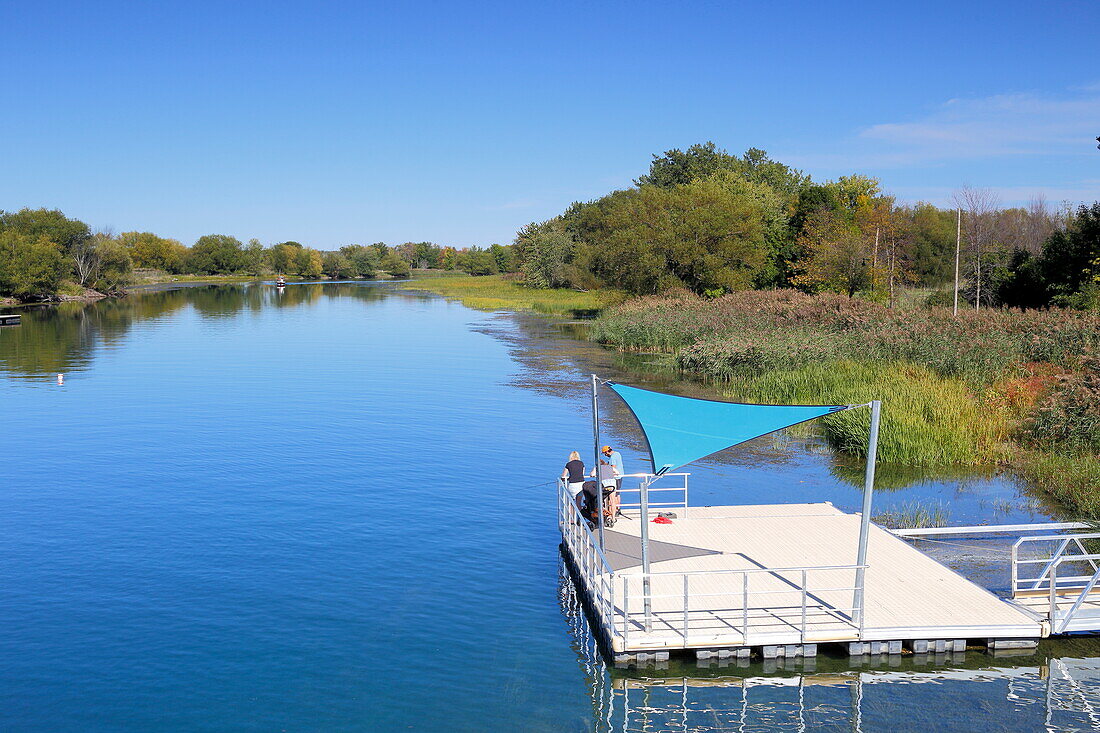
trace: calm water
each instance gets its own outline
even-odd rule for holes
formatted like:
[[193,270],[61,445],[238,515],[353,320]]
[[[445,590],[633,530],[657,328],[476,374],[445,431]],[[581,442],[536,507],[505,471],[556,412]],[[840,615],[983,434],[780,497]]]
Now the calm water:
[[[853,670],[845,659],[820,658],[807,669],[674,667],[645,674],[604,668],[556,554],[552,481],[570,449],[587,450],[590,430],[585,376],[590,372],[691,393],[695,388],[628,373],[615,355],[563,335],[564,328],[541,318],[477,312],[439,298],[397,291],[383,284],[293,285],[282,294],[267,286],[195,288],[96,304],[27,311],[22,326],[0,330],[0,402],[3,487],[0,498],[0,725],[5,730],[766,730],[785,726],[845,730],[980,730],[1093,729],[1100,724],[1100,648],[1093,640],[1044,645],[1037,654],[1002,660],[971,651],[966,656]],[[855,509],[859,471],[808,439],[767,437],[692,468],[692,503],[826,500]],[[1039,520],[1053,515],[1003,476],[925,477],[886,470],[879,508],[930,498],[949,507],[952,522]],[[640,438],[628,415],[607,396],[605,432],[638,469]],[[950,560],[997,587],[1002,567],[989,547]]]

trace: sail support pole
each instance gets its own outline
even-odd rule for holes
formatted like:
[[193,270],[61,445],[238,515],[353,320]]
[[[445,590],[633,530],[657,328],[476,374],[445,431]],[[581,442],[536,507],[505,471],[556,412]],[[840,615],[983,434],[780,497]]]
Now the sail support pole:
[[853,620],[857,622],[861,631],[864,625],[865,577],[865,570],[874,485],[881,402],[876,399],[870,403],[871,411],[869,438],[867,453],[859,540],[858,547]]
[[594,454],[594,471],[596,487],[598,522],[598,540],[601,551],[604,547],[604,521],[603,488],[600,473],[600,441],[599,418],[599,408],[597,387],[598,383],[596,375],[592,373],[592,400],[593,422]]

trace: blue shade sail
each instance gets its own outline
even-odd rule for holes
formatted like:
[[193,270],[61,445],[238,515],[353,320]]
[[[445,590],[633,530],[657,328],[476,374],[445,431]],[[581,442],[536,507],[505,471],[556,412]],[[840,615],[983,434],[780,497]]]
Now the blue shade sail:
[[721,402],[669,395],[613,383],[607,385],[625,401],[638,421],[647,440],[655,473],[661,473],[687,464],[727,448],[780,429],[846,409],[850,406],[806,405],[768,405]]

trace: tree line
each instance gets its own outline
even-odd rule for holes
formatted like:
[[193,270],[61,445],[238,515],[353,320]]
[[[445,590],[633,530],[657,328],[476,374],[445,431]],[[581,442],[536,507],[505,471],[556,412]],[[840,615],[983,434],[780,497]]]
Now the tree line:
[[48,298],[60,293],[79,294],[87,288],[107,294],[117,294],[134,281],[134,270],[154,270],[170,274],[263,276],[275,273],[311,279],[373,278],[383,272],[392,277],[408,277],[413,268],[454,270],[479,275],[515,272],[518,266],[513,246],[493,245],[487,248],[442,246],[429,242],[408,242],[394,247],[381,242],[368,245],[350,244],[333,251],[321,251],[291,240],[265,247],[257,238],[244,243],[232,236],[217,234],[201,236],[192,246],[149,232],[93,232],[87,224],[51,209],[24,209],[14,212],[0,212],[0,296],[29,300]]
[[[833,291],[893,303],[904,285],[939,289],[954,282],[958,247],[960,298],[974,306],[1046,307],[1051,305],[1084,308],[1100,306],[1100,204],[1055,210],[1039,197],[1025,207],[1001,207],[991,191],[966,187],[956,193],[956,207],[947,209],[927,203],[903,204],[882,190],[879,180],[855,174],[822,183],[754,148],[737,157],[710,142],[654,155],[649,170],[629,187],[585,203],[575,203],[557,217],[523,226],[514,239],[515,253],[526,283],[535,287],[618,287],[634,294],[651,294],[682,287],[707,296],[748,289],[796,288],[808,292]],[[942,303],[952,294],[940,292],[932,298]]]

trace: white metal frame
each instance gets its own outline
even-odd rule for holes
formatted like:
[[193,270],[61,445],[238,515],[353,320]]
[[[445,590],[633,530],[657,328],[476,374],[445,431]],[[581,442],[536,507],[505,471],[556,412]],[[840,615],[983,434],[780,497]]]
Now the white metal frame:
[[[1044,591],[1048,600],[1047,611],[1053,635],[1081,629],[1081,624],[1090,629],[1100,628],[1100,609],[1082,607],[1100,581],[1100,554],[1089,552],[1081,540],[1100,540],[1100,533],[1080,533],[1074,534],[1021,537],[1011,547],[1011,590],[1014,600]],[[1076,565],[1072,575],[1060,575],[1061,565]],[[1021,556],[1021,548],[1033,545],[1035,554]],[[1027,569],[1037,565],[1042,567],[1036,575],[1026,574]],[[1086,563],[1092,572],[1084,575],[1079,574]],[[1062,610],[1060,603],[1072,601],[1068,609]]]
[[[565,480],[558,479],[558,521],[564,544],[578,572],[579,580],[601,629],[615,650],[670,648],[651,634],[657,625],[667,629],[676,637],[674,646],[686,648],[703,643],[708,622],[719,621],[728,637],[721,643],[730,646],[749,646],[775,642],[766,633],[754,632],[754,622],[763,619],[784,624],[797,634],[799,643],[814,643],[809,634],[811,625],[827,617],[830,622],[852,630],[857,639],[862,639],[864,615],[858,604],[863,600],[857,586],[823,582],[823,576],[840,572],[854,574],[859,581],[858,565],[810,566],[679,572],[614,571],[600,547],[596,535],[578,510]],[[722,614],[722,609],[699,608],[698,600],[718,595],[731,597],[740,595],[740,607]],[[691,589],[692,579],[702,576],[712,579],[721,576],[730,590],[723,593],[704,593]],[[823,593],[852,591],[853,605],[849,608],[824,603],[818,596]],[[781,579],[791,587],[778,590],[753,589],[753,578],[763,575]],[[680,598],[677,612],[656,612],[651,608],[654,599]],[[673,580],[677,593],[652,593],[651,582]]]

